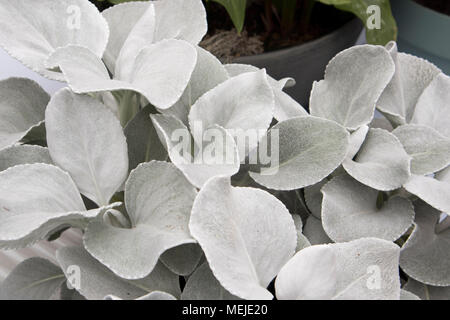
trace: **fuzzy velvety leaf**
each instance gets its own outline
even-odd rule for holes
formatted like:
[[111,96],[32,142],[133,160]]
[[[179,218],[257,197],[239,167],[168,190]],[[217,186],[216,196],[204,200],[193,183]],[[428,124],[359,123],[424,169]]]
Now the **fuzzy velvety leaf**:
[[204,185],[194,203],[189,227],[192,235],[199,243],[203,250],[214,275],[225,289],[234,295],[244,299],[271,299],[272,295],[266,288],[289,258],[293,255],[296,245],[296,232],[294,223],[289,212],[281,202],[268,193],[259,189],[231,187],[229,179],[225,178],[212,178]]
[[392,132],[400,141],[402,143],[405,150],[412,158],[411,163],[411,173],[419,175],[425,175],[433,173],[447,167],[450,163],[450,138],[445,137],[435,130],[429,127],[420,125],[404,125],[399,127],[398,127]]
[[415,111],[411,121],[411,123],[425,125],[433,128],[450,139],[450,116],[448,110],[449,110],[450,92],[450,77],[440,72],[434,79],[418,99]]
[[343,242],[368,237],[373,237],[392,241],[396,240],[405,233],[412,224],[414,219],[414,209],[411,202],[408,199],[397,196],[389,198],[379,209],[377,206],[378,191],[364,185],[357,181],[347,174],[343,174],[334,178],[322,188],[323,197],[322,208],[322,221],[324,229],[329,237],[336,242]]
[[311,214],[307,219],[305,226],[303,230],[304,235],[306,236],[311,245],[326,244],[333,243],[333,242],[328,236],[323,228],[322,221]]
[[387,50],[379,46],[364,45],[360,46],[356,46],[341,52],[332,59],[327,66],[324,80],[314,83],[311,93],[310,104],[310,109],[311,115],[333,120],[351,130],[355,130],[361,126],[370,123],[373,117],[376,103],[381,94],[393,76],[395,69],[394,64]]
[[169,271],[163,264],[159,263],[156,265],[151,274],[144,278],[139,280],[128,280],[120,278],[115,275],[107,268],[95,259],[85,250],[81,247],[65,247],[57,251],[56,258],[64,271],[68,279],[74,279],[75,274],[70,273],[76,269],[69,268],[75,266],[79,267],[79,281],[77,291],[82,294],[85,298],[92,300],[99,300],[109,295],[113,295],[122,299],[136,299],[156,290],[164,291],[179,298],[180,290],[178,276]]
[[[433,79],[440,71],[437,67],[424,59],[403,53],[398,53],[396,42],[389,42],[386,46],[395,64],[395,73],[391,81],[384,91],[377,103],[377,107],[393,124],[398,125],[409,123],[413,116],[418,98]],[[427,115],[430,108],[426,110]]]
[[57,49],[69,45],[77,45],[88,48],[98,57],[102,56],[107,44],[109,33],[108,25],[94,5],[87,0],[69,0],[65,1],[55,0],[40,0],[38,7],[34,0],[20,0],[14,1],[0,0],[0,45],[12,56],[20,61],[28,67],[46,77],[57,80],[64,80],[63,76],[59,73],[47,70],[45,63],[46,59]]
[[64,274],[60,268],[46,259],[35,257],[26,260],[19,264],[0,285],[0,300],[49,300],[56,291],[65,280]]
[[48,233],[63,225],[82,226],[85,219],[95,217],[107,208],[103,208],[87,211],[86,210],[78,190],[68,173],[52,165],[42,164],[27,164],[16,166],[0,172],[0,248],[15,248],[27,246],[46,237]]
[[[220,84],[200,97],[192,107],[189,116],[189,123],[191,131],[196,127],[202,126],[205,129],[213,125],[218,125],[226,129],[239,129],[245,132],[258,133],[268,129],[273,117],[274,101],[273,93],[266,76],[265,70],[251,73],[246,73],[230,79]],[[239,146],[240,158],[243,159],[248,152],[246,152],[245,146]],[[257,141],[249,141],[249,152],[257,146]]]
[[22,78],[10,78],[5,80],[0,81],[0,149],[10,146],[22,139],[32,128],[38,126],[44,120],[45,110],[50,97],[38,84],[31,80]]
[[[271,167],[261,167],[259,172],[250,172],[250,176],[258,183],[268,188],[278,190],[290,190],[297,189],[312,185],[317,183],[334,171],[343,161],[347,152],[349,134],[344,128],[335,122],[314,117],[298,117],[281,122],[272,127],[268,133],[263,139],[260,145],[274,146],[271,151],[271,155],[279,153],[279,159],[277,164],[272,160]],[[273,136],[272,132],[278,133],[279,138],[279,142],[272,143]]]
[[86,48],[75,46],[71,46],[58,49],[47,61],[48,66],[59,66],[63,72],[71,89],[77,93],[86,93],[123,90],[131,90],[142,94],[153,105],[162,109],[169,108],[179,100],[187,85],[196,64],[197,55],[194,47],[185,41],[171,39],[148,45],[138,53],[129,78],[115,78],[111,81],[108,71],[102,61]]
[[[152,115],[151,117],[156,130],[167,150],[172,163],[179,168],[190,182],[198,188],[202,187],[206,181],[212,177],[219,176],[231,176],[238,172],[240,165],[239,157],[237,148],[233,138],[226,130],[221,127],[214,125],[203,132],[200,132],[200,137],[196,136],[192,142],[191,134],[185,125],[179,120],[172,116],[158,115]],[[195,155],[190,154],[191,149]]]
[[121,126],[118,120],[107,107],[93,98],[85,95],[78,95],[73,93],[68,89],[63,89],[53,96],[46,111],[47,142],[51,156],[55,163],[70,173],[82,193],[87,197],[100,205],[106,205],[114,194],[122,185],[128,174],[128,157],[126,140]]
[[127,211],[131,224],[131,228],[117,228],[98,220],[89,224],[84,235],[84,243],[87,250],[97,259],[119,276],[128,279],[140,279],[151,273],[162,253],[171,248],[188,243],[196,243],[189,233],[188,226],[192,205],[197,193],[195,189],[175,166],[166,162],[151,161],[140,165],[131,172],[125,187],[125,202]]
[[17,165],[39,163],[52,164],[52,160],[49,153],[48,149],[43,147],[31,145],[16,145],[4,149],[0,151],[0,171],[3,171],[9,168]]
[[426,176],[412,175],[408,182],[404,186],[405,189],[438,210],[442,212],[450,212],[450,182],[443,180],[442,181]]
[[450,286],[450,275],[448,271],[450,268],[450,229],[446,229],[441,232],[436,232],[436,226],[440,218],[440,212],[421,201],[416,201],[415,206],[416,212],[415,227],[412,233],[402,248],[400,259],[400,266],[404,272],[417,281],[434,286]]
[[189,83],[180,99],[173,106],[160,112],[166,115],[171,115],[181,120],[184,124],[188,125],[188,116],[191,108],[200,97],[207,92],[228,79],[227,71],[218,59],[213,55],[207,51],[198,46],[196,47],[197,53],[197,63],[191,77]]
[[170,270],[176,274],[184,276],[190,275],[195,269],[198,265],[203,254],[203,252],[198,244],[187,244],[175,247],[166,251],[161,255],[160,259]]
[[450,300],[450,286],[446,287],[439,287],[427,285],[414,280],[414,279],[410,278],[407,282],[403,288],[408,291],[414,294],[423,300]]
[[190,276],[182,293],[181,298],[183,300],[239,300],[239,298],[230,294],[227,290],[223,288],[218,280],[214,276],[214,275],[209,267],[207,262],[205,262]]
[[[295,80],[291,78],[285,78],[278,81],[267,75],[268,80],[273,90],[274,98],[275,101],[274,118],[279,121],[283,121],[292,118],[301,116],[305,116],[309,115],[303,107],[286,93],[282,91],[285,87],[290,87],[295,85]],[[235,77],[241,74],[251,72],[255,72],[260,70],[260,69],[251,65],[239,64],[226,64],[225,67],[230,77]]]
[[398,246],[388,241],[372,238],[363,238],[352,242],[307,247],[296,254],[281,270],[275,282],[276,294],[277,298],[282,300],[289,299],[301,300],[308,299],[335,299],[339,300],[358,299],[379,299],[398,300],[400,296],[400,282],[398,264],[400,250]]
[[348,158],[343,162],[343,166],[350,175],[361,183],[377,190],[390,191],[401,187],[407,181],[410,176],[410,163],[411,159],[396,136],[383,129],[370,129],[363,144],[354,160]]

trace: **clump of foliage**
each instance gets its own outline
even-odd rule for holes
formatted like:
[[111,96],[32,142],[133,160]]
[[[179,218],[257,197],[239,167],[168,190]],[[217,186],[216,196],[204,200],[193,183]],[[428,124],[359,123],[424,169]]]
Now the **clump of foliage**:
[[[114,299],[282,299],[449,299],[450,219],[440,213],[450,211],[450,139],[449,122],[450,78],[426,60],[398,52],[395,44],[355,46],[336,55],[327,66],[324,79],[314,84],[311,94],[309,114],[282,90],[295,82],[291,78],[276,80],[251,65],[223,64],[197,44],[207,32],[205,8],[200,0],[167,0],[155,2],[133,2],[115,6],[101,13],[87,0],[41,0],[39,8],[31,5],[32,0],[0,0],[0,44],[14,57],[45,77],[67,82],[68,86],[51,97],[33,81],[15,77],[0,82],[0,249],[13,249],[56,238],[67,227],[83,230],[83,246],[59,248],[56,256],[59,266],[39,257],[23,261],[0,286],[1,299],[47,299],[60,288],[61,298]],[[258,157],[257,163],[246,163],[253,155],[268,146],[278,161],[268,166]],[[264,132],[261,138],[241,145],[233,132]],[[178,134],[187,135],[187,148],[179,148]],[[187,283],[181,288],[179,278],[189,275]],[[373,118],[377,108],[385,117]],[[266,289],[275,280],[274,290]]]

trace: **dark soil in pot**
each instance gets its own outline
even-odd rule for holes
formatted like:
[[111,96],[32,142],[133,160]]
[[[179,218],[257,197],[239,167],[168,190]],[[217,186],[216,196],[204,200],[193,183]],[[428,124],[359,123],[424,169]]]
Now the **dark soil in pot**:
[[244,29],[240,36],[234,28],[233,24],[226,11],[221,5],[210,1],[207,6],[209,31],[207,35],[200,45],[225,62],[229,62],[239,57],[255,55],[300,45],[307,42],[317,39],[341,27],[348,22],[353,19],[353,15],[346,12],[339,11],[332,6],[327,6],[320,3],[316,3],[313,8],[308,22],[304,15],[305,9],[300,6],[296,9],[295,16],[295,23],[289,28],[285,28],[282,30],[275,14],[271,16],[272,21],[268,21],[263,3],[254,2],[247,8]]

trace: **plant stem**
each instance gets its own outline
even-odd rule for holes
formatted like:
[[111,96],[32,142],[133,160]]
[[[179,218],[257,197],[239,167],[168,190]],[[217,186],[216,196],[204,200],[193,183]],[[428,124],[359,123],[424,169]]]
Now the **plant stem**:
[[119,116],[120,122],[123,127],[125,127],[128,122],[138,113],[139,109],[139,101],[138,97],[136,93],[131,91],[126,91],[123,95],[119,100]]

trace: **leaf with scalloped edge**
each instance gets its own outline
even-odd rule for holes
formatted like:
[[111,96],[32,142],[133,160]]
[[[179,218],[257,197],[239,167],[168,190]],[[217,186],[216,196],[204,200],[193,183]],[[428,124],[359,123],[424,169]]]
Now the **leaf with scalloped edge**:
[[391,242],[374,238],[364,238],[349,242],[324,245],[317,245],[306,248],[297,253],[281,270],[276,279],[275,286],[277,299],[282,300],[326,299],[335,300],[364,299],[369,300],[378,299],[396,300],[400,299],[400,280],[398,266],[400,248]]
[[386,49],[380,46],[366,45],[352,47],[341,52],[332,59],[327,66],[325,73],[325,79],[318,82],[314,82],[310,99],[310,111],[311,115],[320,117],[335,121],[347,128],[351,130],[355,130],[361,126],[369,124],[373,117],[377,101],[391,79],[395,71],[395,67],[391,57]]
[[50,156],[48,149],[44,147],[32,145],[16,145],[0,150],[0,172],[17,165],[38,163],[53,164],[53,162]]
[[365,185],[377,190],[388,191],[400,188],[406,182],[410,176],[410,165],[411,157],[407,154],[398,138],[394,135],[383,129],[370,129],[363,144],[354,159],[347,158],[343,163],[344,169],[354,178]]
[[400,258],[400,266],[404,272],[412,278],[423,283],[435,286],[450,286],[450,275],[448,271],[450,268],[450,229],[437,232],[436,227],[440,219],[440,212],[422,201],[415,201],[415,207],[416,213],[415,228],[402,248]]
[[57,250],[56,257],[58,262],[66,275],[68,279],[73,279],[73,266],[79,267],[79,287],[75,289],[86,298],[92,300],[99,300],[109,295],[113,295],[122,299],[136,299],[155,291],[164,291],[171,295],[178,297],[180,296],[180,289],[178,276],[174,274],[162,264],[158,263],[151,274],[144,278],[139,280],[129,280],[123,279],[113,274],[110,270],[95,259],[82,247],[65,247]]
[[45,64],[46,59],[57,49],[70,45],[78,45],[89,49],[98,57],[102,56],[108,42],[109,32],[107,23],[94,5],[87,0],[40,0],[38,7],[34,0],[0,0],[0,45],[13,57],[17,59],[34,71],[50,79],[64,81],[64,77],[61,73],[48,70]]
[[387,201],[383,203],[382,207],[378,209],[377,202],[379,191],[373,189],[362,184],[347,174],[343,174],[334,178],[322,188],[323,197],[322,208],[322,222],[324,229],[328,236],[336,242],[342,242],[349,241],[361,238],[373,237],[391,241],[397,240],[409,229],[413,222],[414,218],[414,209],[410,200],[397,196],[390,197]]
[[161,255],[167,250],[183,244],[195,243],[188,230],[188,226],[192,205],[197,193],[195,189],[174,165],[166,162],[151,161],[140,165],[132,171],[125,185],[125,204],[132,228],[118,228],[97,220],[91,222],[86,229],[83,239],[85,247],[89,253],[119,276],[126,279],[139,279],[145,277],[152,272]]
[[232,294],[244,299],[272,299],[272,295],[266,288],[282,267],[294,253],[296,245],[296,231],[294,222],[289,212],[281,202],[265,191],[253,188],[232,187],[228,178],[215,177],[209,180],[200,191],[194,203],[189,228],[193,237],[198,241],[204,252],[211,270],[222,286]]
[[[270,167],[263,165],[252,169],[250,176],[258,183],[268,188],[276,190],[293,190],[316,184],[333,172],[343,162],[347,152],[349,137],[347,130],[335,122],[328,120],[310,116],[294,118],[279,123],[272,127],[260,144],[260,146],[272,146],[270,154],[279,154],[279,159],[271,159]],[[279,141],[272,142],[278,135]]]

